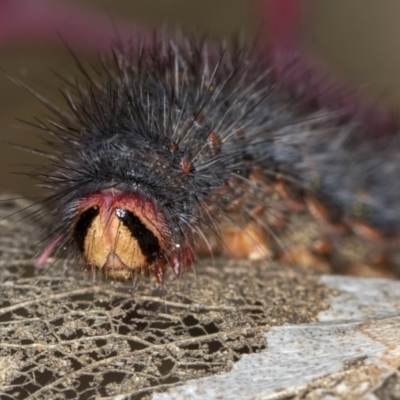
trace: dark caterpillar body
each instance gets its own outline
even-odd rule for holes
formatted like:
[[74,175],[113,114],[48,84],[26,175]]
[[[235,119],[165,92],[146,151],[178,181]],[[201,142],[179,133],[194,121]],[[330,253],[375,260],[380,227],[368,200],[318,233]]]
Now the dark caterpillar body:
[[283,259],[287,261],[326,271],[375,274],[374,265],[378,266],[377,274],[396,274],[400,201],[397,180],[400,170],[398,146],[378,141],[363,143],[356,139],[363,126],[359,115],[350,115],[344,110],[321,110],[279,88],[279,80],[268,60],[236,42],[225,44],[182,37],[170,38],[159,34],[151,47],[123,50],[115,48],[111,60],[102,60],[92,72],[78,64],[84,79],[79,83],[71,83],[64,92],[70,110],[66,113],[52,109],[57,120],[44,122],[42,128],[52,134],[55,152],[46,170],[38,176],[53,191],[46,201],[52,215],[51,242],[39,259],[41,264],[54,249],[58,257],[80,257],[91,268],[98,268],[108,276],[127,279],[141,271],[151,271],[161,283],[166,265],[170,265],[176,275],[191,265],[195,256],[203,254],[220,254],[238,257]]

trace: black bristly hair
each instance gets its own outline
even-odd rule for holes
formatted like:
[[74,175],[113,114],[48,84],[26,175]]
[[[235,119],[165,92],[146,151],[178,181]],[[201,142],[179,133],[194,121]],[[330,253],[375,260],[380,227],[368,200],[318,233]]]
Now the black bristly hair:
[[[309,198],[315,199],[327,209],[329,223],[343,222],[351,227],[352,219],[360,219],[387,235],[396,235],[399,226],[400,212],[399,190],[395,186],[400,169],[398,146],[390,151],[382,139],[360,143],[355,139],[364,124],[358,115],[349,115],[345,109],[331,110],[320,109],[279,87],[279,77],[266,55],[261,56],[254,49],[234,40],[224,43],[208,38],[197,39],[192,36],[156,34],[152,46],[125,47],[116,45],[109,59],[103,57],[95,68],[87,69],[75,58],[82,78],[69,82],[63,92],[69,111],[62,112],[45,102],[55,118],[42,123],[40,127],[50,134],[54,153],[47,166],[37,177],[51,191],[45,202],[53,221],[49,230],[51,237],[62,238],[56,243],[57,253],[80,257],[71,229],[80,199],[109,188],[128,194],[134,193],[150,200],[165,217],[166,228],[162,233],[166,253],[177,251],[175,247],[210,239],[210,234],[220,238],[220,224],[226,222],[241,225],[238,221],[247,220],[256,206],[266,207],[265,215],[276,212],[267,189],[250,178],[256,169],[262,171],[264,183],[271,185],[283,179],[288,184],[292,198],[305,201]],[[233,215],[228,211],[234,200],[244,199],[242,208]],[[274,230],[261,217],[256,219],[270,234]]]

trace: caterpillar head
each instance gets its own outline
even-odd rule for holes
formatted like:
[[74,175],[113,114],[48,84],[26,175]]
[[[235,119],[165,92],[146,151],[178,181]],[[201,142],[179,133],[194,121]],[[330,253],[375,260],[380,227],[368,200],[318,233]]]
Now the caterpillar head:
[[[152,201],[137,194],[127,194],[115,189],[106,189],[86,196],[77,203],[71,228],[70,237],[84,259],[89,269],[101,271],[106,277],[126,280],[144,272],[150,271],[159,283],[163,282],[165,266],[169,265],[177,277],[183,269],[188,268],[192,262],[192,250],[188,244],[184,246],[178,243],[171,243],[167,225],[162,212],[158,210]],[[39,260],[39,264],[46,260],[50,248],[46,248]],[[53,247],[58,244],[60,238],[56,238],[49,247]]]
[[76,220],[73,226],[73,235],[78,245],[79,249],[89,265],[100,269],[108,277],[126,279],[131,277],[135,271],[151,267],[157,270],[156,275],[160,278],[164,265],[164,259],[161,252],[162,236],[160,232],[164,229],[164,222],[161,214],[157,212],[150,201],[141,201],[140,197],[135,195],[125,196],[117,191],[111,190],[106,190],[88,196],[78,204]]

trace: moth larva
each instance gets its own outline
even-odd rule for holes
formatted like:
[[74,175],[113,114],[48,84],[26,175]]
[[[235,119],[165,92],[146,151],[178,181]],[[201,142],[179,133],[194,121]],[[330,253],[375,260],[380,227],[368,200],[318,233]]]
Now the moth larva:
[[81,257],[87,265],[114,278],[128,279],[141,271],[149,271],[162,283],[166,265],[177,275],[190,266],[195,256],[203,254],[220,254],[234,257],[282,259],[320,269],[354,273],[361,265],[373,268],[376,258],[387,269],[397,265],[393,250],[397,248],[397,230],[399,219],[399,192],[395,186],[399,170],[398,153],[379,141],[359,144],[355,139],[363,126],[358,115],[350,115],[341,109],[325,111],[279,88],[279,77],[270,62],[236,41],[226,43],[158,34],[152,46],[126,49],[115,48],[110,59],[102,59],[92,71],[77,62],[83,77],[79,83],[72,83],[63,91],[69,111],[63,113],[50,106],[54,119],[43,122],[42,128],[52,135],[53,154],[49,157],[49,164],[39,177],[52,192],[45,202],[54,218],[50,231],[52,240],[39,259],[41,264],[53,250],[58,256]]

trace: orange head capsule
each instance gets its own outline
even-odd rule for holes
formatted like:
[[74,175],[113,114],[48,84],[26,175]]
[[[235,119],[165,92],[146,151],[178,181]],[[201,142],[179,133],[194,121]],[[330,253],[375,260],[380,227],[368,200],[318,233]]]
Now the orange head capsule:
[[[162,283],[166,263],[170,264],[175,274],[179,274],[181,268],[180,257],[174,256],[166,239],[167,230],[162,213],[158,211],[151,201],[135,194],[124,194],[115,190],[106,190],[93,194],[81,200],[77,208],[76,220],[73,226],[73,235],[88,265],[101,271],[108,277],[119,279],[128,279],[136,274],[146,270],[151,271],[158,281]],[[184,263],[192,261],[186,259]]]

